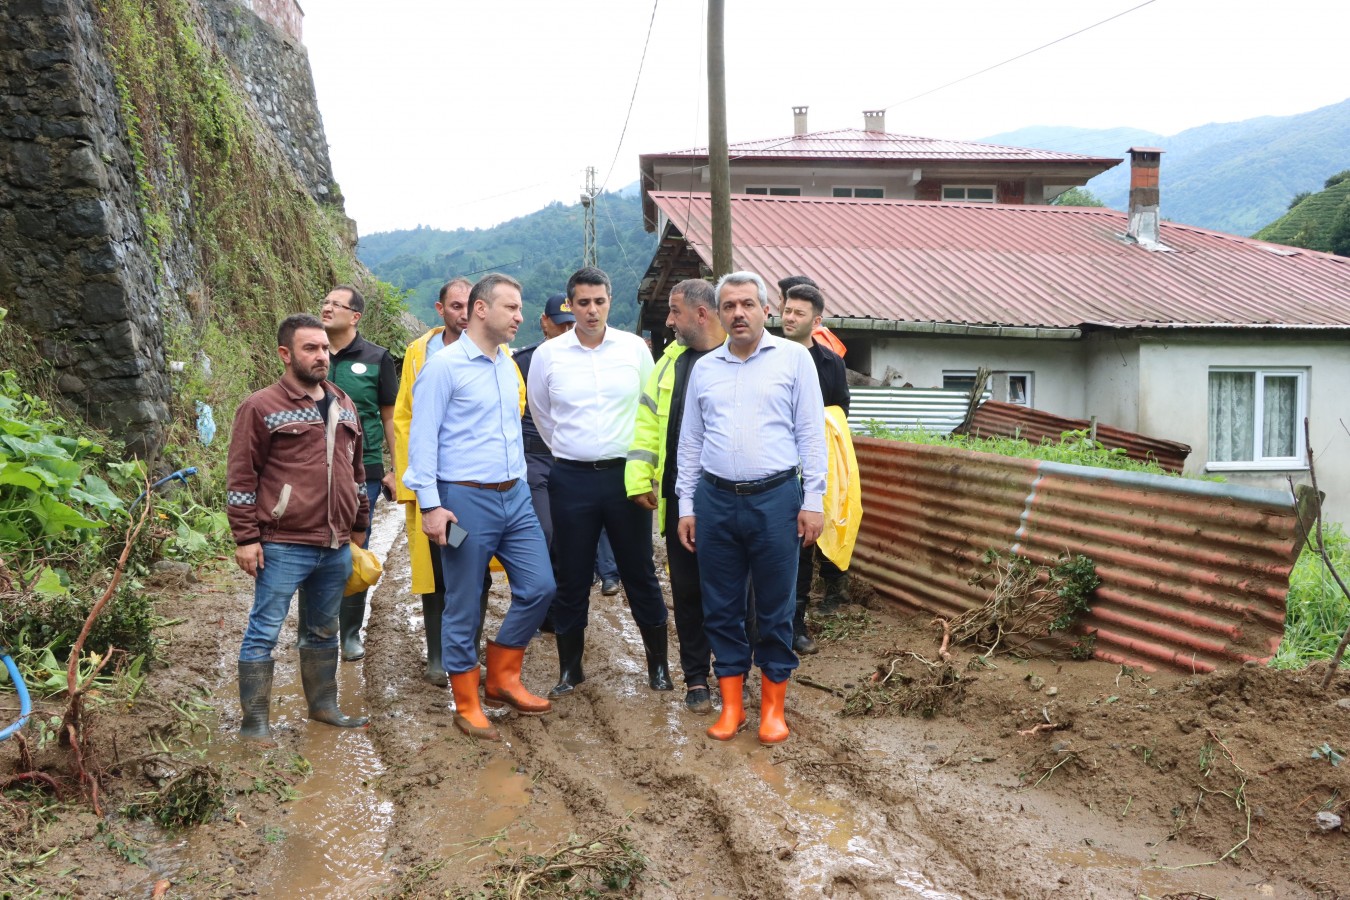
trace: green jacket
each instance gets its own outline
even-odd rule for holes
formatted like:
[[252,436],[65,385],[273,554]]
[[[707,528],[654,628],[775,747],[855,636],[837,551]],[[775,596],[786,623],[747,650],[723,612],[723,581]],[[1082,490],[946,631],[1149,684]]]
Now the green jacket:
[[[625,471],[626,495],[631,497],[654,491],[658,497],[658,526],[664,535],[666,498],[660,495],[660,486],[667,459],[667,428],[675,375],[675,361],[687,348],[673,341],[666,349],[649,377],[639,401],[634,439],[627,456]],[[669,448],[669,452],[674,453],[678,448]]]

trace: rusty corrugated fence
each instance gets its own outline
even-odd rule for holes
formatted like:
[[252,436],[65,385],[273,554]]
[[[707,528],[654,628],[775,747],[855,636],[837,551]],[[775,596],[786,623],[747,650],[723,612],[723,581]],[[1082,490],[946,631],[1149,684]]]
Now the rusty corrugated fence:
[[1101,581],[1083,628],[1096,632],[1095,657],[1145,667],[1207,672],[1222,664],[1269,659],[1281,641],[1296,525],[1292,499],[1280,492],[1169,477],[1013,458],[952,448],[855,437],[865,511],[851,569],[869,580],[883,597],[947,617],[982,604],[987,592],[968,583],[971,575],[986,569],[980,560],[987,549],[1016,550],[1038,563],[1050,563],[1064,551],[1093,558]]

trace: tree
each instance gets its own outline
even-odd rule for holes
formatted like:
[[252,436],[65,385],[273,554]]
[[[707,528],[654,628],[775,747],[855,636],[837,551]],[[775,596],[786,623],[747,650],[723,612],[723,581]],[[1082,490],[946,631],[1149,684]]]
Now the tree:
[[1053,200],[1051,205],[1071,207],[1105,207],[1104,203],[1091,192],[1084,188],[1074,187],[1061,194]]

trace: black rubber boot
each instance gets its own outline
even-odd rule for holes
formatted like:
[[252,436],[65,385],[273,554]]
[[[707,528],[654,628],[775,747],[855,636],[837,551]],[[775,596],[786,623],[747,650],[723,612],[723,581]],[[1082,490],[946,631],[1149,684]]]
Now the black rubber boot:
[[366,605],[366,592],[344,597],[341,602],[339,617],[339,633],[343,661],[360,660],[366,655],[360,632],[365,617]]
[[560,674],[559,682],[548,694],[548,699],[556,699],[571,694],[585,679],[582,667],[582,659],[584,654],[585,632],[584,628],[569,634],[555,634],[558,651]]
[[808,603],[803,599],[797,599],[793,621],[793,649],[797,654],[811,655],[818,652],[818,647],[812,638],[807,634],[805,622],[805,615]]
[[824,594],[821,605],[822,610],[833,612],[837,611],[839,606],[848,604],[850,600],[847,589],[848,585],[847,574],[835,578],[826,580]]
[[427,650],[427,663],[424,677],[427,682],[440,687],[448,687],[449,681],[443,663],[441,636],[444,606],[444,595],[432,593],[421,595]]
[[672,691],[674,686],[670,676],[668,661],[668,636],[666,626],[664,624],[657,626],[639,627],[646,652],[646,656],[650,689],[658,691]]
[[337,694],[336,673],[338,658],[338,649],[303,649],[299,651],[302,682],[310,719],[343,728],[364,727],[370,720],[364,716],[352,717],[344,715],[337,706]]
[[270,744],[272,740],[269,723],[270,701],[275,663],[272,659],[252,661],[238,661],[238,677],[241,709],[243,714],[240,730],[241,739]]

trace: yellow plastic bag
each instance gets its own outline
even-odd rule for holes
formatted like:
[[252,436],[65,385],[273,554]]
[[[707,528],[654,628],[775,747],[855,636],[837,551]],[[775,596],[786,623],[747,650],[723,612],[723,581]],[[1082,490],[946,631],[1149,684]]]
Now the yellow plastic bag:
[[366,590],[375,585],[382,575],[382,566],[378,558],[371,552],[353,543],[351,547],[352,563],[352,572],[345,587],[344,596],[350,596]]

